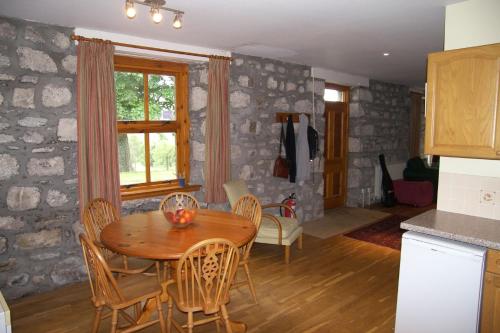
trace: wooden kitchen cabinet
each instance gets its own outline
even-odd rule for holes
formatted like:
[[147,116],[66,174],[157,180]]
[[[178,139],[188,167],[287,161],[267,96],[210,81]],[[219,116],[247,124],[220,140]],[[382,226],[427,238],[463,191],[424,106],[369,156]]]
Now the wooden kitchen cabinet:
[[500,275],[498,272],[498,267],[500,264],[500,251],[489,250],[485,274],[483,284],[482,304],[481,315],[481,333],[489,333],[500,332]]
[[431,155],[496,159],[500,159],[500,44],[494,44],[483,46],[447,51],[429,54],[428,65],[426,99],[426,116],[425,153]]

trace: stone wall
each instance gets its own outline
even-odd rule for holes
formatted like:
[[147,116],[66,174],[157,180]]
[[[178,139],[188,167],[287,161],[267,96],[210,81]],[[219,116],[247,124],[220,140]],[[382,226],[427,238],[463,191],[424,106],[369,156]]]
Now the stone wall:
[[410,105],[409,89],[405,86],[370,80],[369,87],[356,87],[351,90],[350,115],[349,122],[349,151],[348,174],[348,189],[347,206],[358,206],[360,202],[361,189],[370,189],[372,194],[374,193],[374,165],[379,164],[378,155],[384,152],[387,164],[406,162],[409,156],[409,139]]
[[[272,169],[278,153],[280,124],[275,123],[275,112],[301,112],[312,113],[313,106],[312,93],[314,87],[315,93],[316,126],[320,134],[322,150],[323,148],[324,120],[323,116],[324,106],[323,99],[324,81],[316,81],[313,86],[310,66],[297,65],[269,59],[234,54],[230,72],[230,112],[231,134],[231,171],[233,179],[241,178],[246,181],[250,189],[263,203],[280,202],[294,191],[298,197],[297,214],[303,222],[323,216],[323,183],[322,170],[318,159],[315,163],[314,184],[312,180],[297,184],[272,176]],[[204,185],[205,135],[205,127],[208,80],[208,63],[190,65],[190,99],[189,103],[191,127],[191,183]],[[133,212],[157,209],[160,198],[124,202],[122,211],[126,214]],[[229,210],[229,204],[210,204],[210,208]],[[204,189],[194,194],[203,204],[204,198]]]
[[[323,190],[322,173],[316,160],[315,184],[312,180],[295,184],[283,179],[272,176],[274,161],[278,155],[280,124],[275,122],[275,113],[280,112],[291,112],[312,113],[313,107],[312,95],[313,87],[310,66],[297,65],[269,59],[234,54],[230,72],[230,103],[232,179],[242,179],[246,181],[250,189],[263,203],[280,202],[293,191],[297,194],[298,200],[297,213],[301,221],[307,221],[323,216]],[[205,145],[204,141],[206,112],[207,64],[191,66],[190,77],[191,98],[190,103],[192,157],[191,162],[191,183],[204,184],[203,166]],[[316,126],[322,140],[324,135],[323,100],[324,82],[318,80],[315,84],[316,122]],[[204,196],[203,190],[196,195],[202,200]]]
[[75,71],[76,63],[75,48],[69,37],[72,29],[0,17],[0,287],[6,298],[15,298],[31,292],[51,289],[55,286],[85,278],[78,242],[76,241],[74,228],[79,228],[77,204],[76,173],[76,151]]
[[[75,46],[69,39],[73,29],[0,17],[0,288],[5,297],[11,299],[36,292],[46,291],[61,285],[86,278],[77,236],[82,230],[79,219],[77,185],[75,76],[76,63]],[[316,159],[314,180],[296,184],[272,176],[272,167],[278,152],[279,124],[275,123],[275,113],[280,111],[313,113],[312,93],[315,89],[316,126],[319,130],[322,148],[324,144],[323,96],[324,82],[317,80],[313,86],[310,67],[235,54],[231,69],[230,93],[232,177],[245,179],[253,193],[265,203],[280,201],[294,191],[298,197],[297,213],[303,222],[323,216],[323,185],[320,161]],[[207,63],[190,65],[191,168],[191,183],[203,185],[204,141],[208,78]],[[157,209],[160,198],[123,202],[122,213]],[[211,205],[210,208],[229,209],[228,205]],[[195,194],[203,202],[204,192]]]

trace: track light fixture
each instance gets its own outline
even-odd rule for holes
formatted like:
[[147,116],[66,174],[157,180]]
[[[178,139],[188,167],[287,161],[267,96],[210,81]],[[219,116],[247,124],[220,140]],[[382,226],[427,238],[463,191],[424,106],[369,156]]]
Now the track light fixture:
[[126,15],[130,20],[136,17],[137,12],[135,8],[135,4],[142,5],[150,7],[150,14],[152,19],[154,23],[158,24],[162,21],[163,17],[161,10],[163,10],[171,12],[175,15],[173,20],[172,25],[176,30],[182,28],[182,17],[185,12],[175,9],[165,7],[165,0],[125,0],[125,11]]

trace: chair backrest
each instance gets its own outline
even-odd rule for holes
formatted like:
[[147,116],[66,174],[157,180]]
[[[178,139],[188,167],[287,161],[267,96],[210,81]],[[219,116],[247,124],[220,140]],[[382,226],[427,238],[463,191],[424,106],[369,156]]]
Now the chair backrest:
[[[119,220],[119,216],[115,208],[111,203],[106,200],[101,198],[97,198],[89,202],[84,212],[83,223],[86,233],[89,239],[94,242],[100,242],[100,234],[103,229],[110,223],[115,222]],[[103,254],[107,259],[111,254],[111,252],[104,250]]]
[[238,266],[239,260],[239,252],[237,247],[229,240],[218,238],[204,240],[198,243],[189,248],[179,260],[176,273],[177,277],[178,294],[180,307],[187,309],[201,306],[205,314],[210,314],[217,313],[220,309],[220,305],[228,302],[229,298],[228,293]]
[[245,245],[246,246],[241,247],[243,256],[244,259],[248,259],[250,255],[250,251],[255,239],[261,223],[262,215],[262,210],[261,205],[259,201],[254,195],[250,194],[246,194],[238,199],[233,208],[232,212],[250,219],[255,226],[257,231],[255,235],[252,240]]
[[117,283],[110,270],[102,254],[92,241],[85,234],[80,234],[80,241],[82,248],[83,255],[86,265],[93,297],[93,302],[97,305],[102,305],[102,303],[108,304],[112,304],[124,301],[124,297],[118,287]]
[[239,198],[245,195],[250,193],[246,184],[245,181],[241,180],[235,180],[227,182],[223,185],[223,187],[229,200],[231,208],[235,208],[234,207]]
[[181,192],[174,192],[169,194],[161,201],[159,209],[162,210],[167,210],[173,209],[173,210],[182,208],[193,209],[199,209],[200,207],[199,203],[195,197],[187,193]]

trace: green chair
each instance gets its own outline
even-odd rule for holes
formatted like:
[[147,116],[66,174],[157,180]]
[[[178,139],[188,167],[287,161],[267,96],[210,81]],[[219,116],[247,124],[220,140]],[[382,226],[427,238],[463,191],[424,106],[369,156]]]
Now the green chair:
[[[262,205],[262,210],[268,209],[279,208],[289,210],[292,217],[284,217],[266,213],[262,213],[262,220],[255,242],[260,243],[280,245],[285,247],[285,262],[288,264],[290,260],[291,245],[297,240],[298,249],[302,249],[303,242],[302,235],[303,228],[299,224],[295,212],[289,206],[279,203],[272,203],[274,204]],[[243,180],[236,180],[227,182],[223,186],[228,198],[232,209],[240,197],[250,193],[246,184]]]

